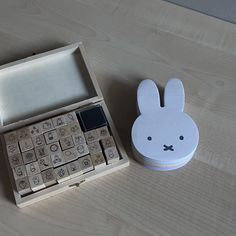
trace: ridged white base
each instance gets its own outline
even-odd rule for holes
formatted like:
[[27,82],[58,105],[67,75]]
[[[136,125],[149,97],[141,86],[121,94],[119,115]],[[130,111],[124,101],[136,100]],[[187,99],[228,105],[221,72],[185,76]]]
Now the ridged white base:
[[145,157],[138,152],[134,146],[133,144],[132,146],[135,159],[136,160],[145,167],[156,171],[165,171],[174,170],[182,167],[188,163],[192,158],[195,151],[195,150],[190,154],[179,161],[178,160],[174,162],[170,163],[165,163],[163,162],[161,163],[155,160]]

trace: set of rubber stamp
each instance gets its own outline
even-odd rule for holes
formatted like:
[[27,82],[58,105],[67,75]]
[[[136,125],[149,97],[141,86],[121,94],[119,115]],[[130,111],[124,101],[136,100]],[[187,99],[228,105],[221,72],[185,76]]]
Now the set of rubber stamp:
[[[105,126],[100,127],[100,125],[95,118],[93,130],[87,130],[85,125],[83,133],[75,112],[71,112],[64,115],[59,116],[7,133],[4,135],[8,156],[10,166],[11,166],[18,193],[22,195],[37,191],[58,183],[62,182],[79,175],[104,167],[109,164],[119,161],[119,155],[113,138],[110,134],[105,117],[103,122]],[[102,111],[100,105],[82,112],[90,112],[95,109],[98,117]],[[86,125],[87,121],[85,118],[81,123]]]
[[[75,60],[78,64],[77,70],[80,74],[73,74],[74,78],[81,80],[90,79],[88,86],[88,81],[79,85],[83,88],[82,92],[93,89],[92,93],[96,93],[84,99],[80,98],[78,102],[74,103],[74,96],[72,97],[73,103],[70,103],[66,106],[62,106],[55,110],[49,110],[45,113],[40,112],[35,116],[25,119],[15,120],[11,112],[6,114],[6,132],[3,132],[3,140],[6,162],[9,169],[9,174],[12,181],[13,190],[17,206],[22,207],[37,201],[54,195],[72,187],[77,186],[81,183],[112,172],[128,165],[128,160],[115,129],[107,108],[101,96],[99,88],[89,67],[86,63],[83,49],[80,43],[49,52],[49,55],[61,57],[61,63],[68,63],[68,58]],[[29,62],[41,64],[42,59],[46,58],[51,62],[53,57],[48,59],[46,54],[37,55],[37,59],[29,58]],[[55,102],[62,101],[65,99],[58,97]],[[70,79],[62,77],[62,82]],[[17,66],[22,65],[18,61]],[[8,67],[12,70],[12,64]],[[27,108],[31,108],[31,103]],[[81,61],[78,62],[78,56]]]

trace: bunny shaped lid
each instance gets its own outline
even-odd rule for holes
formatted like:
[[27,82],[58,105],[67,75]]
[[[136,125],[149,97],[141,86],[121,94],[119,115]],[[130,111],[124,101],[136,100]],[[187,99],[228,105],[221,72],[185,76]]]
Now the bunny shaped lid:
[[199,134],[197,126],[190,116],[184,113],[184,103],[185,97],[183,83],[178,79],[170,79],[167,83],[164,93],[164,107],[160,107],[160,97],[158,89],[155,83],[151,80],[143,80],[138,87],[137,96],[138,109],[140,114],[133,124],[131,136],[132,136],[132,141],[135,157],[145,165],[158,170],[169,170],[178,168],[186,164],[192,157],[197,147],[199,139]]

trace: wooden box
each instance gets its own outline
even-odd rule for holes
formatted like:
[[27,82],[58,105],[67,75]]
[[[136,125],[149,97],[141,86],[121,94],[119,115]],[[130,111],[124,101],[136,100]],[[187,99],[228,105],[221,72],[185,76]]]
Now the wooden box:
[[1,66],[0,71],[0,130],[1,134],[18,129],[25,126],[68,112],[98,105],[102,106],[109,125],[111,134],[114,138],[120,157],[120,161],[107,165],[101,169],[97,169],[66,181],[26,195],[20,195],[16,190],[15,182],[11,168],[8,159],[5,141],[2,134],[1,137],[4,154],[12,185],[14,195],[17,206],[23,207],[61,192],[79,185],[80,183],[89,181],[98,177],[130,165],[127,156],[118,136],[112,120],[95,77],[87,61],[82,43],[77,43],[54,50]]

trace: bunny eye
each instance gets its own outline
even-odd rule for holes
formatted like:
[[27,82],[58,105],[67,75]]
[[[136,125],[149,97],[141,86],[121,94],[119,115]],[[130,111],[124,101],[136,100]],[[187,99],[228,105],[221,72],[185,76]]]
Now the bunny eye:
[[151,135],[150,137],[149,135],[147,138],[148,141],[151,141],[152,139]]
[[182,136],[179,136],[180,141],[181,140],[184,140],[184,136],[180,135]]

